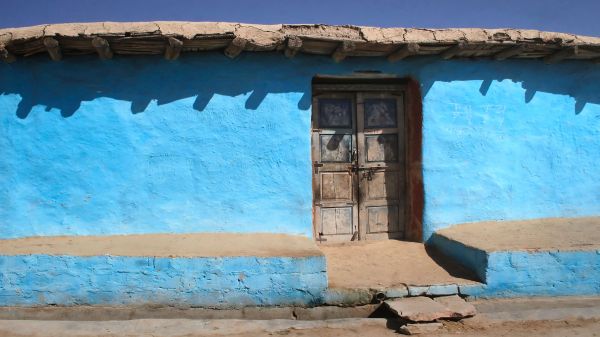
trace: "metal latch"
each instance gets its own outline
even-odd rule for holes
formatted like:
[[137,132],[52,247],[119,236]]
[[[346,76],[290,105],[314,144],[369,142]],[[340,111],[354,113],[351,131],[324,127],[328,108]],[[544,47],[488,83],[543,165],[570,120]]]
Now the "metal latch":
[[373,175],[376,169],[376,168],[375,168],[372,167],[364,169],[367,170],[362,174],[363,180],[365,177],[368,181],[372,181]]
[[359,171],[359,166],[357,164],[353,164],[348,166],[348,171],[352,173],[355,173]]

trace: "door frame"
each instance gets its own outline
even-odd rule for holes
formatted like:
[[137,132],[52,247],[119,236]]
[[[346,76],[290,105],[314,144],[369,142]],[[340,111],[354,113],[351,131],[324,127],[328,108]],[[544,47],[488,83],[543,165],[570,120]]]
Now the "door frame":
[[[405,163],[406,185],[404,191],[405,195],[406,209],[404,221],[404,240],[420,242],[423,240],[423,218],[424,196],[422,173],[422,103],[419,83],[411,78],[402,78],[394,75],[361,73],[347,76],[325,75],[316,75],[312,81],[312,95],[313,105],[311,111],[311,166],[315,161],[312,135],[314,112],[315,107],[314,100],[316,96],[327,93],[367,91],[379,92],[383,91],[400,93],[403,95],[405,126],[405,147],[404,151]],[[318,240],[318,234],[315,198],[316,193],[319,193],[314,171],[316,167],[311,167],[313,199],[312,203],[313,227],[313,239]]]

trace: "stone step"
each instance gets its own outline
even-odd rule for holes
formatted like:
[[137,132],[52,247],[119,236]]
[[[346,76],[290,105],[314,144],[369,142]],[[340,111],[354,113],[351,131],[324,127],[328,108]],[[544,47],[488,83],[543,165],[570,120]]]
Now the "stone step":
[[415,322],[428,322],[435,321],[439,319],[453,319],[473,316],[477,313],[474,307],[456,295],[451,296],[446,296],[433,299],[426,297],[411,297],[389,300],[384,302],[393,313],[404,319]]
[[435,302],[444,306],[452,312],[452,318],[460,318],[471,317],[476,315],[476,308],[472,304],[467,302],[463,299],[456,295],[448,296],[437,297],[433,299]]

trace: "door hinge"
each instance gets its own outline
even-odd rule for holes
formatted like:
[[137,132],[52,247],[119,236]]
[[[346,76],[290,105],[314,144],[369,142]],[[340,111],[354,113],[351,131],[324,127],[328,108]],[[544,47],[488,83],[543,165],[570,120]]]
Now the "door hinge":
[[318,239],[317,239],[320,243],[324,241],[328,241],[326,240],[328,239],[323,237],[323,233],[321,232],[319,232],[318,235]]
[[323,164],[316,161],[313,164],[314,169],[314,173],[317,174],[318,172],[318,168],[323,166]]

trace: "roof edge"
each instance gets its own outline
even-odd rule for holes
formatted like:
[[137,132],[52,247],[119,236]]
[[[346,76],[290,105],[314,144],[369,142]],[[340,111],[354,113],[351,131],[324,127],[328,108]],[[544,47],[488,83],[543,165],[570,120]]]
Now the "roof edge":
[[[117,54],[128,55],[168,53],[169,48],[179,48],[174,55],[178,56],[180,52],[204,51],[223,49],[228,56],[234,57],[243,51],[285,51],[286,56],[292,57],[298,53],[330,55],[338,62],[349,56],[386,56],[391,62],[411,56],[439,55],[446,59],[457,57],[492,57],[499,60],[509,58],[543,58],[550,63],[564,59],[600,60],[600,37],[522,29],[447,28],[443,29],[413,28],[383,28],[347,25],[301,24],[277,24],[271,25],[218,22],[154,21],[150,22],[101,22],[50,24],[27,27],[0,29],[0,57],[6,61],[10,53],[14,58],[48,52],[53,60],[61,58],[52,56],[49,45],[62,51],[61,55],[102,54],[98,49],[98,44]],[[95,38],[102,38],[105,42],[91,43]]]

